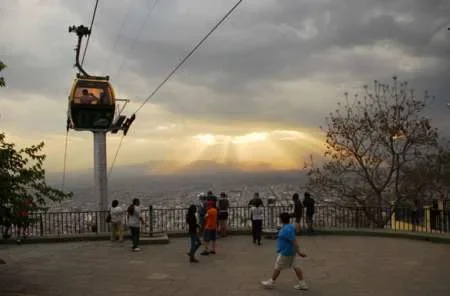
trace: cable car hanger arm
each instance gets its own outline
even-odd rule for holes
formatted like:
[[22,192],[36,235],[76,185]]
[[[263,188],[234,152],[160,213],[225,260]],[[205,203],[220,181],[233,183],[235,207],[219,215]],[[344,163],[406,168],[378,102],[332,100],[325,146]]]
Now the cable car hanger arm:
[[78,38],[77,45],[75,49],[76,53],[76,58],[75,65],[84,77],[93,79],[108,80],[109,80],[109,76],[102,77],[89,75],[83,68],[82,64],[80,62],[80,54],[81,44],[83,37],[88,36],[90,35],[91,31],[90,29],[82,25],[78,26],[70,26],[69,29],[69,33],[75,32],[77,34]]

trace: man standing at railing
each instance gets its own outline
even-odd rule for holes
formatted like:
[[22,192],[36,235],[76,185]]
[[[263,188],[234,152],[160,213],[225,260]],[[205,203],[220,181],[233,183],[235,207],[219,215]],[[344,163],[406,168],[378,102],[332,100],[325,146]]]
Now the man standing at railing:
[[254,197],[249,201],[248,206],[251,207],[259,205],[259,206],[263,206],[263,203],[261,198],[260,197],[258,192],[255,192],[254,195]]
[[311,196],[309,192],[305,192],[304,195],[304,197],[303,204],[306,209],[306,221],[309,233],[313,233],[313,217],[315,210],[315,202],[313,198]]
[[214,207],[217,207],[217,200],[218,200],[216,196],[214,195],[212,191],[208,191],[207,197],[206,198],[207,202],[212,202],[214,203]]
[[222,192],[220,195],[219,204],[218,202],[219,216],[218,215],[219,224],[218,233],[222,236],[227,236],[228,216],[229,202],[227,198],[226,192]]

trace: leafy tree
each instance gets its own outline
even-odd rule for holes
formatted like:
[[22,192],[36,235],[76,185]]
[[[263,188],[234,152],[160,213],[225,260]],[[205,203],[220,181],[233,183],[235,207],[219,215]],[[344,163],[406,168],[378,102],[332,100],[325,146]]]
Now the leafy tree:
[[29,201],[26,210],[32,212],[47,210],[46,205],[48,201],[60,202],[64,199],[71,197],[71,193],[67,194],[59,190],[53,188],[47,185],[45,179],[45,171],[43,167],[43,163],[46,157],[41,152],[44,146],[44,142],[17,150],[13,143],[8,143],[4,134],[0,132],[0,210],[4,219],[0,219],[0,224],[8,227],[11,223],[20,222],[18,219],[22,219],[17,214],[19,210],[23,209],[24,202]]
[[[0,226],[5,226],[7,231],[11,224],[19,222],[20,217],[17,212],[22,209],[25,201],[29,202],[26,210],[33,212],[33,211],[46,210],[46,201],[62,201],[63,199],[71,197],[71,193],[67,194],[51,187],[46,184],[45,179],[45,171],[43,167],[43,163],[46,157],[41,152],[44,146],[43,141],[39,144],[17,150],[13,143],[8,143],[4,133],[0,133]],[[3,77],[0,77],[0,87],[5,87],[5,81]],[[0,71],[7,66],[0,61]]]
[[432,97],[426,91],[423,97],[418,98],[413,90],[409,90],[406,82],[399,82],[395,76],[391,85],[375,82],[372,91],[365,85],[361,96],[357,94],[352,98],[345,92],[345,102],[338,104],[338,108],[326,118],[326,127],[322,128],[326,133],[326,148],[324,164],[319,167],[312,167],[309,172],[309,189],[328,197],[338,203],[354,206],[361,206],[367,218],[376,226],[383,227],[389,219],[390,215],[383,215],[382,211],[373,209],[395,209],[404,202],[417,199],[417,192],[411,185],[411,181],[419,176],[426,177],[423,182],[412,185],[424,185],[430,178],[434,178],[434,171],[424,175],[420,175],[426,167],[423,163],[439,154],[437,130],[431,127],[430,119],[420,115]]

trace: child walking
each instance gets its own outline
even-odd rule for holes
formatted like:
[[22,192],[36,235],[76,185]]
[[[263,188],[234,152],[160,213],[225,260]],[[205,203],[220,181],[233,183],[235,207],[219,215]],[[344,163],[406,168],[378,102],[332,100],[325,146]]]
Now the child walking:
[[261,245],[262,227],[264,215],[264,213],[263,209],[259,203],[256,203],[256,205],[252,206],[251,210],[252,230],[253,244],[256,244]]
[[188,226],[188,230],[190,237],[190,242],[191,244],[190,251],[188,254],[190,258],[190,262],[193,263],[198,263],[199,261],[195,258],[195,254],[198,249],[201,245],[201,243],[199,235],[199,230],[200,228],[197,219],[196,215],[197,207],[196,205],[191,205],[188,210],[188,212],[186,216],[186,222]]
[[290,213],[283,213],[279,216],[283,227],[279,231],[277,237],[277,243],[276,241],[278,255],[276,260],[272,277],[266,281],[262,281],[261,284],[266,288],[274,288],[276,280],[283,269],[292,268],[298,279],[298,283],[293,287],[298,290],[308,290],[308,287],[303,278],[303,274],[296,259],[296,254],[303,258],[307,256],[299,250],[299,245],[296,239],[294,225],[290,224]]

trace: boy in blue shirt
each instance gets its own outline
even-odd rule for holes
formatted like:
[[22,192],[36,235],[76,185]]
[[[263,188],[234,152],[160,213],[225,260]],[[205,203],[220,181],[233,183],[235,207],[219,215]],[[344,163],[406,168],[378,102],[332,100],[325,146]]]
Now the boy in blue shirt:
[[296,274],[299,282],[293,287],[298,290],[308,290],[307,285],[303,279],[303,274],[297,262],[296,257],[297,253],[301,257],[306,257],[306,255],[299,250],[299,245],[296,239],[296,231],[294,225],[290,224],[290,213],[282,213],[280,217],[282,224],[282,228],[279,230],[276,243],[278,255],[275,264],[272,278],[266,281],[262,281],[261,284],[266,288],[274,288],[276,279],[277,279],[283,269],[292,268]]

